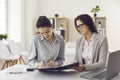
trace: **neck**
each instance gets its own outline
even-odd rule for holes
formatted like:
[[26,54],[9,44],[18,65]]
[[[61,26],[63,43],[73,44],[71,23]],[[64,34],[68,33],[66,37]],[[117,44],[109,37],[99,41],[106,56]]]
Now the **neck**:
[[53,34],[50,39],[48,41],[49,43],[53,43],[52,42],[54,38]]
[[88,32],[85,36],[86,40],[89,41],[93,33],[94,32],[89,31],[91,32]]

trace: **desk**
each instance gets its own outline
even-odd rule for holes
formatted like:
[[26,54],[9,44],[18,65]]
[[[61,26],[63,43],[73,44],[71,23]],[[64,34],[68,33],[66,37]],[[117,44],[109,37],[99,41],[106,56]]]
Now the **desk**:
[[[38,70],[26,72],[19,74],[10,74],[5,72],[10,69],[11,68],[13,68],[11,67],[2,71],[0,71],[0,80],[86,80],[88,79],[84,79],[80,78],[80,74],[82,73],[78,72],[77,72],[70,70],[72,72],[67,72],[69,71],[65,72],[57,73],[53,72],[55,73],[42,72],[38,71]],[[22,65],[15,65],[14,67],[17,67]],[[26,65],[22,66],[25,67],[25,66]]]
[[[8,68],[4,70],[0,71],[0,80],[89,80],[87,79],[80,78],[80,75],[84,73],[85,72],[77,72],[70,70],[65,72],[55,73],[57,72],[52,73],[46,72],[41,72],[37,70],[34,71],[24,72],[20,74],[10,74],[5,72],[14,67],[15,68],[19,66],[21,66],[25,68],[25,71],[27,67],[25,66],[27,65],[15,65],[15,66]],[[120,80],[120,76],[118,76],[112,79],[113,80]]]
[[[19,74],[9,74],[5,72],[9,71],[9,69],[13,68],[11,69],[15,69],[17,68],[20,69],[18,67],[23,67],[25,71],[28,66],[26,65],[16,65],[11,67],[10,67],[4,70],[0,71],[0,80],[89,80],[87,79],[80,78],[80,75],[84,74],[84,72],[77,72],[70,70],[68,71],[72,71],[70,72],[67,71],[65,74],[65,72],[57,73],[44,73],[37,70],[33,71],[29,72],[31,71],[28,72],[24,71],[23,73]],[[71,55],[67,54],[66,57],[65,65],[66,64],[67,64],[71,63],[73,59],[73,55]],[[112,79],[113,80],[120,80],[120,76],[118,76]]]

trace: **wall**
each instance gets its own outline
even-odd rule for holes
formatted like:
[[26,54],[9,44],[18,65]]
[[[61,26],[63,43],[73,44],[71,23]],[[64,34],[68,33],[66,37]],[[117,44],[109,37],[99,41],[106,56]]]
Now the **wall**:
[[[120,49],[120,45],[117,44],[120,44],[119,38],[120,40],[119,30],[120,30],[119,23],[120,15],[119,17],[120,12],[120,8],[118,11],[118,9],[120,6],[120,1],[118,0],[86,0],[88,1],[84,0],[38,0],[39,5],[38,7],[39,15],[45,15],[49,17],[54,17],[54,14],[57,13],[59,14],[59,17],[68,17],[69,19],[69,41],[76,41],[76,40],[79,35],[75,29],[74,27],[74,23],[73,22],[75,17],[80,14],[85,13],[90,14],[88,15],[94,16],[92,15],[94,14],[90,13],[90,9],[96,5],[100,5],[101,9],[101,10],[98,14],[98,16],[105,16],[107,20],[106,19],[107,23],[106,21],[107,28],[106,26],[107,30],[107,36],[109,44],[110,51],[111,51],[115,50]],[[74,38],[72,37],[73,35],[74,37]]]
[[[13,39],[18,42],[21,40],[21,9],[20,11],[21,7],[21,4],[20,6],[21,2],[20,0],[8,0],[8,7],[7,5],[8,9],[8,12],[7,10],[8,14],[8,33],[10,38]],[[18,38],[18,36],[19,36],[19,37]]]
[[24,37],[24,33],[25,35],[24,30],[24,17],[23,19],[24,15],[23,11],[24,9],[24,4],[23,0],[7,0],[7,5],[8,3],[7,7],[8,9],[7,10],[8,14],[7,12],[8,20],[7,18],[8,24],[7,23],[8,27],[7,25],[8,29],[7,32],[8,30],[8,35],[9,39],[15,40],[15,43],[16,41],[18,45],[21,49],[22,50],[26,49],[25,48],[24,39],[25,41]]
[[[38,17],[38,16],[43,15],[45,15],[49,17],[54,17],[54,14],[57,13],[58,13],[60,17],[68,17],[69,19],[69,41],[76,41],[77,37],[81,36],[77,33],[77,32],[74,27],[74,23],[73,22],[75,17],[80,14],[85,13],[89,13],[92,17],[93,15],[94,14],[90,13],[90,9],[96,5],[96,4],[100,5],[100,6],[102,10],[97,14],[100,16],[105,16],[107,20],[106,24],[107,26],[107,36],[109,44],[110,51],[111,51],[115,50],[120,49],[120,45],[119,38],[120,40],[119,30],[120,30],[119,23],[120,15],[119,17],[120,11],[120,9],[118,9],[120,6],[120,0],[87,0],[88,1],[84,0],[21,0],[21,3],[23,4],[19,5],[16,4],[17,7],[21,6],[21,14],[17,14],[22,16],[20,17],[17,16],[16,18],[21,19],[21,23],[20,25],[16,24],[18,23],[12,24],[10,24],[15,26],[15,24],[19,26],[22,25],[20,26],[22,27],[18,30],[21,31],[21,34],[20,34],[22,41],[20,45],[21,47],[26,49],[27,50],[29,49],[32,38],[35,28],[35,24]],[[8,1],[12,1],[12,4],[10,5],[15,4],[16,1],[18,1],[19,3],[20,0],[8,0]],[[16,7],[10,9],[14,10],[11,13],[11,15],[15,12],[14,9]],[[14,17],[13,19],[15,19],[15,15],[12,16]],[[74,38],[72,37],[73,35],[74,37]],[[12,19],[12,17],[10,18]],[[8,21],[10,21],[9,19]],[[11,31],[12,33],[12,30]]]
[[34,34],[35,24],[37,17],[38,11],[37,13],[38,7],[37,2],[38,4],[37,0],[24,0],[24,26],[25,32],[24,36],[25,40],[25,49],[28,50],[29,50],[30,47],[33,34]]
[[37,0],[6,0],[8,1],[7,5],[8,3],[8,12],[7,10],[8,14],[7,12],[8,18],[8,33],[9,39],[15,40],[20,48],[22,49],[20,50],[29,50],[29,49],[31,42],[33,34],[33,31],[35,27],[35,22],[37,21],[35,21],[37,17],[36,17],[38,13],[37,11],[38,9]]

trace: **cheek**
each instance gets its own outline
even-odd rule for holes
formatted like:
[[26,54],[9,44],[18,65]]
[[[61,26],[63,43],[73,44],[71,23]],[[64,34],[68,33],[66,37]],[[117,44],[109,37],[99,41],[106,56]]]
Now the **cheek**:
[[50,37],[48,36],[50,35],[45,35],[46,38]]
[[79,29],[79,33],[83,35],[87,33],[89,31],[86,29],[81,29],[80,31]]
[[48,34],[44,36],[48,37],[51,37],[53,35],[51,34]]

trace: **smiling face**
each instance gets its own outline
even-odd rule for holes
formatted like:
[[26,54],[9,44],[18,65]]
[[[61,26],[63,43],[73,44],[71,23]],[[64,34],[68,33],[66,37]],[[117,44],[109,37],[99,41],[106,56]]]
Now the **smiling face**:
[[52,27],[40,27],[38,30],[43,37],[47,40],[50,40],[52,37]]
[[91,32],[87,25],[82,22],[81,20],[77,20],[76,23],[77,30],[78,30],[80,34],[85,36],[86,35],[90,32]]

